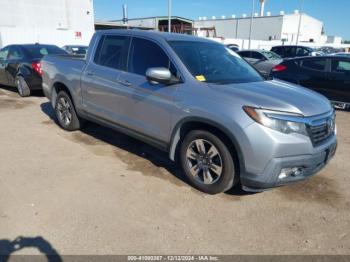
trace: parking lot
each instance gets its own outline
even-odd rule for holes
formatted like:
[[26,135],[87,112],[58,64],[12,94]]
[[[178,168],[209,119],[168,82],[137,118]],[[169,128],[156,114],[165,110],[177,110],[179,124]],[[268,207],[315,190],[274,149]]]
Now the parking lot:
[[[167,155],[143,143],[95,124],[89,124],[80,132],[68,133],[59,128],[54,121],[54,113],[45,97],[39,94],[29,98],[23,99],[9,89],[0,89],[0,235],[0,240],[12,241],[20,236],[25,238],[42,237],[60,254],[254,254],[350,254],[350,173],[350,113],[338,111],[337,116],[339,147],[335,158],[320,174],[305,182],[257,194],[246,194],[239,190],[214,196],[204,194],[190,187],[185,181],[180,171],[168,160]],[[38,253],[37,249],[22,249],[19,253]]]

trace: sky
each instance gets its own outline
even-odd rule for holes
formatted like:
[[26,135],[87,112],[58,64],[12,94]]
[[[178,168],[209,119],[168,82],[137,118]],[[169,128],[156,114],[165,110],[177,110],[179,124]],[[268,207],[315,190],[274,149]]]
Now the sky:
[[[213,16],[220,17],[224,15],[228,17],[232,15],[241,16],[243,13],[250,14],[252,5],[252,0],[172,0],[173,12],[173,16],[180,16],[193,19],[197,19],[205,16],[209,18]],[[327,35],[334,35],[343,37],[344,40],[350,40],[350,0],[304,0],[304,12],[324,22],[325,31]],[[154,16],[160,16],[167,15],[168,5],[168,0],[94,0],[95,20],[110,20],[122,18],[122,4],[128,4],[129,18],[134,18]],[[278,14],[282,9],[286,13],[291,13],[296,9],[300,9],[302,0],[266,0],[266,4],[265,11],[269,11],[273,14]],[[256,2],[257,12],[259,9],[259,0],[255,0]]]

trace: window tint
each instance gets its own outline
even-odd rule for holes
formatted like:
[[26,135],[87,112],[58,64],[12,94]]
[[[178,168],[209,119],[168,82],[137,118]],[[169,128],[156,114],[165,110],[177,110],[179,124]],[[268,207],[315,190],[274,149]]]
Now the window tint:
[[350,72],[350,61],[334,60],[332,62],[332,72]]
[[274,47],[270,50],[273,52],[280,55],[283,55],[283,51],[282,47]]
[[302,66],[309,69],[320,71],[324,71],[326,66],[326,59],[308,59],[302,62]]
[[247,51],[241,51],[243,52],[239,52],[239,55],[242,57],[246,58],[250,58],[251,56],[251,52]]
[[108,35],[101,39],[99,44],[97,48],[97,51],[95,55],[94,62],[97,64],[108,67],[121,70],[125,70],[130,39],[129,37],[119,36],[108,36]]
[[257,52],[252,52],[251,54],[253,55],[251,57],[254,59],[261,60],[265,60],[265,57],[261,54]]
[[296,56],[307,56],[309,55],[309,51],[306,49],[302,47],[297,47],[296,52]]
[[11,47],[9,53],[8,59],[11,60],[16,60],[21,59],[23,58],[23,54],[20,49],[21,48],[15,47]]
[[[174,71],[174,66],[172,66],[170,61],[168,57],[164,51],[155,43],[148,40],[137,38],[133,38],[131,47],[129,63],[129,69],[128,67],[129,72],[141,75],[145,75],[146,71],[150,68],[155,67],[164,67],[170,69]],[[175,72],[171,73],[176,74]]]
[[285,47],[284,48],[284,57],[294,57],[296,54],[296,49],[295,47],[287,46]]
[[9,51],[9,48],[7,47],[5,48],[3,48],[0,52],[0,60],[7,60],[8,55]]

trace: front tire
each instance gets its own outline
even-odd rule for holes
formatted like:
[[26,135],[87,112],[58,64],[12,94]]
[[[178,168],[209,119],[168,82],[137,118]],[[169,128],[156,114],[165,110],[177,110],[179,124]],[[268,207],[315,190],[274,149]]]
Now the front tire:
[[238,183],[239,178],[235,171],[235,160],[227,147],[222,140],[221,140],[215,135],[209,132],[200,130],[196,130],[188,133],[182,143],[180,151],[180,160],[182,168],[187,177],[193,186],[201,191],[210,194],[218,194],[229,190]]
[[70,131],[75,131],[80,129],[81,127],[81,121],[78,116],[75,109],[74,105],[70,97],[65,91],[62,91],[57,95],[55,109],[56,116],[58,120],[59,125],[65,130]]
[[23,76],[17,76],[16,79],[16,84],[18,92],[21,97],[29,97],[31,93],[30,89],[28,85]]

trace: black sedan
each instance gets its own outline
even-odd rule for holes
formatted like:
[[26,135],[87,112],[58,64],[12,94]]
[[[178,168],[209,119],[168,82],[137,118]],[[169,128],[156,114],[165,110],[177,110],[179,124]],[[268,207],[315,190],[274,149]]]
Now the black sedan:
[[299,58],[287,60],[276,66],[272,71],[272,77],[298,84],[311,89],[324,95],[332,101],[337,109],[350,109],[350,57],[323,56],[321,57],[311,57]]
[[41,66],[40,61],[42,57],[48,54],[57,54],[68,55],[65,51],[56,46],[52,45],[32,44],[28,45],[9,45],[0,50],[0,85],[4,85],[18,88],[19,95],[23,97],[30,96],[31,91],[36,90],[42,90],[42,85]]

